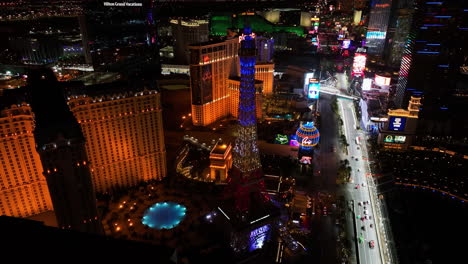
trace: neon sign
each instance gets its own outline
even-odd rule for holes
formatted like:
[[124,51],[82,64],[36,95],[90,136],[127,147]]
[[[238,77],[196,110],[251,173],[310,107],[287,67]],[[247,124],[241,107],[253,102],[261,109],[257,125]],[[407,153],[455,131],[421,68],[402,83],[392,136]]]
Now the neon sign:
[[354,76],[359,75],[364,76],[364,72],[366,63],[366,54],[358,53],[356,53],[354,59],[353,64],[352,75]]
[[281,134],[277,134],[275,139],[275,143],[278,144],[287,145],[289,142],[288,136],[286,135]]
[[251,251],[262,248],[264,244],[268,238],[268,231],[270,230],[270,226],[268,225],[264,225],[250,232],[250,245],[249,250]]
[[240,42],[247,39],[248,40],[250,40],[250,38],[253,39],[256,37],[255,33],[251,32],[253,33],[246,35],[244,33],[240,36],[239,37],[239,43],[242,43]]

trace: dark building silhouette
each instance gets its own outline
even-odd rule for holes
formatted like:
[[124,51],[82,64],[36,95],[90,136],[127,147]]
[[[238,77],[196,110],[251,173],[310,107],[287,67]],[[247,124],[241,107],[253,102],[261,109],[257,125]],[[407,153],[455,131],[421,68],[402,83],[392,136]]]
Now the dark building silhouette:
[[395,101],[398,108],[406,108],[410,95],[417,95],[422,96],[421,123],[421,130],[427,134],[443,136],[456,136],[465,137],[468,130],[466,115],[465,115],[468,91],[466,79],[461,69],[468,55],[466,44],[468,37],[466,7],[463,0],[458,0],[434,2],[415,0],[411,29],[407,39],[401,65]]
[[[21,256],[22,261],[31,260],[35,262],[42,262],[42,260],[53,263],[62,262],[64,257],[71,258],[77,262],[89,262],[91,258],[95,261],[106,259],[104,263],[119,263],[124,259],[131,259],[136,262],[148,262],[161,264],[176,263],[170,259],[174,254],[174,249],[164,246],[158,246],[147,243],[113,238],[112,237],[60,229],[43,225],[41,222],[18,218],[4,216],[0,216],[0,242],[3,246],[4,252],[16,252],[21,248],[29,253],[25,256]],[[44,253],[53,250],[61,254],[52,256]]]
[[9,91],[3,95],[12,101],[30,103],[35,117],[35,125],[34,136],[37,150],[39,154],[54,208],[59,227],[65,229],[73,229],[79,231],[101,233],[102,229],[101,223],[97,214],[96,201],[89,168],[89,162],[85,150],[85,141],[80,127],[67,105],[64,94],[65,88],[63,84],[58,82],[51,69],[33,69],[28,74],[28,85],[22,88]]

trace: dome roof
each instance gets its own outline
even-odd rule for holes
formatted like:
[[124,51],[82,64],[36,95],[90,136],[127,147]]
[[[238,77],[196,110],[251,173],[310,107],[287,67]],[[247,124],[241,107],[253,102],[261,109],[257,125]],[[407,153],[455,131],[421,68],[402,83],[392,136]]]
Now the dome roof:
[[318,143],[320,138],[320,134],[316,127],[314,126],[313,122],[307,122],[300,126],[296,133],[297,137],[297,140],[300,146],[304,148],[310,148],[316,146]]

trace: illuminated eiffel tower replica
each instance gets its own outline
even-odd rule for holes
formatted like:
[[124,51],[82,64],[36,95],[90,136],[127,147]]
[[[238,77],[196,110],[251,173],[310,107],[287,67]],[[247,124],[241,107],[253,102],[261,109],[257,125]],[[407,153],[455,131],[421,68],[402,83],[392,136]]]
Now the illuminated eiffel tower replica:
[[234,165],[230,173],[226,193],[230,199],[231,203],[225,206],[226,210],[219,208],[228,221],[231,232],[230,245],[236,253],[247,253],[260,248],[271,238],[274,227],[275,216],[278,215],[265,190],[257,140],[256,108],[255,101],[256,92],[255,83],[255,70],[256,54],[255,35],[249,27],[245,27],[244,32],[239,38],[241,45],[239,52],[240,62],[240,91],[237,136],[233,153],[233,161]]

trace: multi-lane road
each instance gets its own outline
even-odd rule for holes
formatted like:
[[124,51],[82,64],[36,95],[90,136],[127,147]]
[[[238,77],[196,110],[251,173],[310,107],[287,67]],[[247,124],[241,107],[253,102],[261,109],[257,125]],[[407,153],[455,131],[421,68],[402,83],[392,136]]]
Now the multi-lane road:
[[[353,101],[341,96],[338,102],[341,117],[343,121],[343,130],[349,145],[346,152],[343,154],[343,158],[349,160],[352,169],[351,176],[351,182],[347,184],[346,189],[350,207],[353,212],[352,216],[356,219],[350,219],[354,225],[355,235],[355,240],[357,244],[357,258],[359,263],[391,263],[391,260],[386,248],[385,237],[382,230],[384,227],[381,220],[380,206],[378,203],[375,186],[372,178],[366,177],[370,174],[370,169],[367,158],[366,137],[365,132],[356,128],[360,126],[356,117]],[[337,74],[337,87],[335,87],[337,94],[341,94],[348,86],[348,79],[345,74]],[[371,249],[372,240],[374,245]]]

